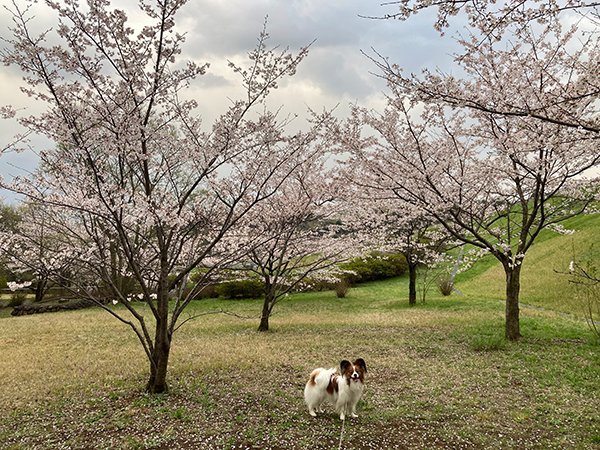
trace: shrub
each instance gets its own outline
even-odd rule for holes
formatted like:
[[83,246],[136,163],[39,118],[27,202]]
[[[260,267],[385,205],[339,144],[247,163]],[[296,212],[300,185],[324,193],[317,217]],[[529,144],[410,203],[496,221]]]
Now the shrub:
[[26,294],[25,292],[21,290],[17,290],[17,291],[12,292],[10,302],[9,300],[8,306],[10,307],[14,307],[23,305],[26,299]]
[[446,276],[447,277],[443,277],[438,280],[438,288],[440,292],[443,296],[447,296],[451,295],[451,294],[454,289],[454,283],[452,279],[450,277]]
[[342,279],[344,280],[341,280],[335,284],[335,288],[336,296],[339,298],[345,298],[346,295],[350,287],[350,285],[347,280]]
[[216,289],[220,296],[231,299],[246,298],[256,298],[261,297],[264,293],[264,285],[261,281],[254,279],[248,279],[242,280],[224,282],[216,286]]
[[217,287],[219,285],[213,284],[209,284],[205,286],[204,286],[195,294],[194,299],[195,299],[218,298],[219,294]]
[[400,254],[389,254],[377,252],[373,252],[369,256],[361,258],[355,258],[348,262],[340,265],[340,269],[351,272],[344,275],[344,279],[351,284],[380,280],[399,276],[405,273],[408,267],[404,256]]

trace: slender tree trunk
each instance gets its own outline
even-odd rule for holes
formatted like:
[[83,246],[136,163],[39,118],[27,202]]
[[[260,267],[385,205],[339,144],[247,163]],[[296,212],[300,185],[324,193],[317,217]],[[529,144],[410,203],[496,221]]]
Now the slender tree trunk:
[[260,323],[258,329],[259,332],[265,332],[269,330],[269,319],[275,297],[274,294],[269,286],[265,286],[265,295],[263,305],[261,318]]
[[505,335],[507,339],[513,341],[518,340],[521,336],[520,332],[519,313],[520,272],[521,270],[521,265],[511,268],[506,264],[504,266],[506,277],[506,290],[505,329]]
[[37,281],[36,285],[35,294],[35,302],[41,302],[44,298],[47,281],[45,278],[41,278],[41,279]]
[[171,343],[171,337],[168,326],[169,313],[168,306],[167,273],[165,272],[161,277],[157,294],[157,307],[158,313],[156,319],[156,323],[154,343],[154,348],[150,359],[150,377],[146,388],[147,392],[155,394],[165,392],[169,389],[166,382]]
[[416,305],[417,301],[417,290],[416,286],[417,274],[417,265],[409,263],[408,265],[409,271],[409,305],[412,306]]

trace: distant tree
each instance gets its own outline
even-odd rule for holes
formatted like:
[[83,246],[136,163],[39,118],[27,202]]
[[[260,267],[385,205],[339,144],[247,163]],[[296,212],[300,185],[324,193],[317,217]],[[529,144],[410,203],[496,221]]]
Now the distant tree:
[[[175,31],[175,17],[186,2],[181,0],[139,1],[140,10],[147,23],[136,32],[124,11],[110,8],[109,2],[89,2],[84,10],[75,0],[46,3],[57,14],[59,23],[54,37],[61,45],[47,44],[48,32],[34,35],[28,13],[13,6],[13,37],[2,54],[2,63],[19,67],[26,74],[26,93],[49,107],[44,113],[20,120],[28,128],[53,140],[57,145],[40,153],[43,169],[34,178],[20,179],[3,186],[42,204],[57,207],[68,219],[59,231],[70,244],[72,260],[111,289],[117,308],[103,303],[96,287],[85,281],[73,287],[134,331],[148,358],[150,373],[146,388],[151,394],[167,391],[167,372],[172,340],[184,310],[193,298],[180,288],[196,268],[199,287],[223,266],[239,257],[247,250],[242,246],[226,247],[219,244],[242,224],[247,213],[273,194],[296,169],[303,148],[301,134],[285,134],[288,121],[269,111],[263,101],[284,77],[291,76],[308,51],[304,47],[295,57],[287,51],[267,48],[268,33],[262,32],[246,67],[230,62],[231,69],[241,77],[245,93],[205,132],[200,119],[194,116],[196,101],[183,99],[184,89],[209,66],[178,62],[184,37]],[[136,282],[142,302],[132,302],[128,292],[115,282],[115,270]]]
[[309,278],[314,279],[324,278],[333,280],[333,273],[338,272],[337,265],[351,254],[352,240],[345,232],[345,227],[339,223],[340,217],[339,187],[334,179],[324,167],[326,145],[319,143],[311,159],[307,159],[292,176],[288,177],[275,194],[261,204],[250,213],[251,218],[246,229],[250,250],[245,259],[245,267],[262,279],[264,283],[264,298],[260,323],[258,331],[268,331],[270,317],[276,304],[291,292],[303,289]]
[[356,187],[349,201],[354,204],[351,225],[361,236],[360,240],[372,249],[389,253],[400,253],[406,260],[409,277],[409,292],[408,297],[409,305],[414,306],[417,301],[417,280],[418,268],[434,266],[445,258],[445,244],[448,240],[448,235],[439,228],[433,217],[426,212],[415,208],[410,204],[399,202],[393,191],[386,185],[374,182],[372,178],[364,176],[363,168],[358,165],[352,165],[346,175]]
[[21,220],[18,207],[6,204],[0,201],[0,288],[6,287],[6,282],[10,280],[12,274],[7,266],[8,256],[3,250],[1,233],[10,233],[15,230]]
[[54,217],[52,208],[32,202],[25,202],[19,207],[20,221],[9,231],[0,231],[1,248],[7,257],[7,266],[18,279],[30,281],[29,289],[33,290],[35,297],[35,302],[41,302],[52,285],[57,279],[57,275],[61,274],[61,283],[65,282],[72,262],[71,251],[66,251],[65,243],[59,231],[62,225],[58,217]]
[[[424,215],[410,218],[409,214],[396,222],[396,227],[393,229],[392,234],[396,241],[396,245],[399,252],[404,255],[407,261],[409,272],[409,304],[412,306],[416,305],[417,297],[417,280],[419,267],[432,267],[438,264],[445,259],[445,244],[448,239],[447,235],[439,230],[433,220]],[[422,301],[425,301],[425,291],[423,291]]]
[[12,231],[16,229],[21,220],[21,216],[18,208],[19,207],[5,204],[0,201],[0,231]]

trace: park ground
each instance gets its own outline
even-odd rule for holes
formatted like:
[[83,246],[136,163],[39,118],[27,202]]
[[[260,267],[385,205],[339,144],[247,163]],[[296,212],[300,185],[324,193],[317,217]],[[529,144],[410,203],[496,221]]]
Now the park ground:
[[[504,341],[504,313],[498,267],[482,265],[458,281],[459,292],[445,298],[432,290],[426,302],[408,307],[406,277],[354,287],[343,300],[328,291],[292,295],[276,307],[269,333],[257,333],[260,300],[205,300],[192,303],[189,315],[208,313],[186,323],[176,334],[170,364],[170,393],[153,397],[143,392],[148,363],[132,331],[98,308],[11,318],[8,309],[0,309],[0,448],[7,449],[212,449],[333,449],[413,449],[581,449],[600,448],[600,345],[586,323],[566,277],[556,272],[568,262],[570,251],[562,250],[577,246],[566,236],[542,242],[531,256],[531,270],[539,263],[537,275],[525,279],[521,313],[522,339],[515,343]],[[308,416],[301,393],[311,370],[319,366],[330,367],[357,356],[365,359],[368,367],[367,389],[358,407],[359,418],[342,423],[330,408],[317,419]],[[597,217],[582,227],[582,233],[597,226]],[[534,289],[536,281],[547,286],[545,295]],[[545,282],[542,270],[550,271]]]

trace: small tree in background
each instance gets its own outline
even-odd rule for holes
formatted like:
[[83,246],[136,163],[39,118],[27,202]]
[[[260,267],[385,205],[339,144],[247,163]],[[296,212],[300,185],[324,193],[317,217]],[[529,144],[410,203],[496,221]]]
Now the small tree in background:
[[[17,227],[21,219],[20,218],[19,210],[17,207],[5,204],[0,201],[0,234],[13,232]],[[0,288],[7,287],[6,282],[12,280],[12,275],[7,266],[8,260],[8,256],[4,251],[2,243],[4,239],[0,235]]]
[[269,331],[269,319],[276,304],[292,291],[301,289],[308,279],[333,278],[333,272],[339,272],[337,264],[348,258],[353,247],[351,236],[346,233],[346,229],[340,222],[339,186],[328,171],[324,169],[328,141],[319,141],[315,145],[314,153],[301,164],[296,172],[282,183],[277,192],[251,211],[246,229],[250,250],[245,258],[244,268],[256,274],[264,283],[264,298],[260,323],[258,331]]
[[432,217],[423,210],[419,210],[408,203],[404,204],[397,201],[392,190],[364,176],[359,166],[348,166],[345,176],[355,187],[349,190],[353,194],[346,199],[352,206],[352,214],[349,220],[362,242],[369,248],[388,253],[399,253],[405,257],[409,275],[409,305],[414,306],[417,301],[417,276],[419,267],[435,265],[445,258],[445,246],[448,236],[436,226]]
[[73,262],[71,255],[59,231],[64,224],[60,222],[60,217],[53,214],[53,208],[33,202],[25,202],[19,209],[21,221],[9,231],[0,232],[0,239],[4,244],[0,245],[7,258],[7,266],[17,278],[29,281],[29,289],[33,290],[35,297],[35,302],[41,302],[53,284],[58,281],[62,284],[69,283],[70,271]]
[[580,261],[572,260],[569,267],[570,281],[576,288],[576,292],[581,301],[583,314],[590,329],[596,337],[600,339],[600,328],[598,324],[600,323],[600,275],[596,266],[592,260],[582,260]]

